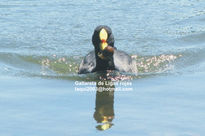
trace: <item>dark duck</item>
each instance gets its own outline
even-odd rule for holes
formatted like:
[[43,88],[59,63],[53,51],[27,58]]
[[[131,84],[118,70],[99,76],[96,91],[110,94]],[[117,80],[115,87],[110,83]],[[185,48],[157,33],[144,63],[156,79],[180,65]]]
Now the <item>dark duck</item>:
[[122,72],[136,73],[136,65],[135,63],[129,55],[123,51],[117,50],[114,46],[114,37],[112,33],[112,31],[110,27],[103,25],[101,25],[95,28],[92,38],[92,42],[94,46],[94,50],[88,53],[84,58],[81,63],[79,67],[79,72],[77,73],[82,74],[96,72],[110,70],[116,70]]

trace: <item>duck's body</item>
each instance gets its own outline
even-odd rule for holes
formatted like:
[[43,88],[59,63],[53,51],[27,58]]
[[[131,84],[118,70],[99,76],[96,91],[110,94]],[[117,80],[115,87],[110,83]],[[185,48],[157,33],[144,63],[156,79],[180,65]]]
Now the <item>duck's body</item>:
[[119,50],[115,50],[113,56],[113,63],[111,59],[109,62],[105,62],[102,60],[100,60],[100,63],[101,65],[96,66],[96,60],[95,51],[92,51],[87,54],[82,61],[79,68],[79,73],[81,74],[90,73],[98,71],[112,70],[116,70],[121,72],[125,72],[134,73],[136,72],[135,63],[129,55],[124,52]]
[[[79,74],[91,73],[93,72],[111,70],[116,70],[122,72],[130,72],[128,73],[134,72],[135,74],[136,70],[136,66],[135,63],[129,55],[123,51],[117,50],[114,46],[114,38],[113,36],[110,28],[106,26],[98,26],[95,30],[94,34],[93,35],[93,42],[95,49],[96,50],[92,51],[85,56],[80,65],[79,70]],[[102,29],[106,29],[107,32],[108,30],[108,40],[106,39],[107,41],[105,42],[109,44],[103,49],[102,48],[104,47],[100,47],[105,43],[99,42],[98,36],[102,30]]]

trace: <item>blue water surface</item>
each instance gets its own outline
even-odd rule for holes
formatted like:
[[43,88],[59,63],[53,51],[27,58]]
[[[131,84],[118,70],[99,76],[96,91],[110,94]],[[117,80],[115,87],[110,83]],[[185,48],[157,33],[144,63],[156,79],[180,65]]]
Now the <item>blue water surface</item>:
[[[204,127],[205,87],[204,83],[205,77],[205,1],[201,0],[167,0],[145,1],[93,0],[1,0],[0,5],[0,109],[0,135],[5,136],[60,136],[104,135],[119,136],[123,135],[134,136],[138,135],[145,136],[203,136],[205,132]],[[95,90],[97,86],[92,86],[86,91],[76,91],[76,88],[84,88],[88,85],[81,86],[76,84],[76,81],[83,82],[91,81],[98,82],[96,74],[80,75],[77,74],[79,64],[84,56],[91,50],[93,50],[91,39],[95,27],[101,24],[111,26],[115,39],[115,45],[117,49],[125,51],[135,59],[137,63],[138,74],[133,76],[122,82],[128,82],[132,85],[125,86],[115,85],[115,92],[111,92],[108,97],[98,94]],[[96,112],[99,112],[104,118],[109,117],[113,119],[109,123],[113,125],[108,128],[106,122],[105,124],[97,122]],[[117,91],[117,87],[126,88],[131,88],[131,91]],[[100,130],[98,125],[102,125]],[[88,91],[94,88],[94,91]]]

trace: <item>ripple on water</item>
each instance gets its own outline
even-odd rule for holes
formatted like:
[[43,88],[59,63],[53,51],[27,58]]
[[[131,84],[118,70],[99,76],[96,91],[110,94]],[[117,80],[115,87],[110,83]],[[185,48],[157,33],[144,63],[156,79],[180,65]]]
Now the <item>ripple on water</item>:
[[122,80],[129,80],[146,77],[150,75],[158,74],[167,73],[173,70],[175,60],[182,56],[181,55],[165,54],[160,55],[156,56],[142,56],[132,55],[132,57],[136,62],[138,74],[126,73],[122,73],[115,71],[109,71],[109,70],[105,73],[95,73],[78,75],[78,68],[80,63],[83,58],[78,56],[58,56],[54,54],[49,56],[38,56],[22,55],[11,53],[0,53],[0,61],[3,65],[4,69],[1,69],[1,73],[5,73],[18,76],[38,77],[47,78],[55,78],[73,80],[103,80],[108,79],[113,81]]

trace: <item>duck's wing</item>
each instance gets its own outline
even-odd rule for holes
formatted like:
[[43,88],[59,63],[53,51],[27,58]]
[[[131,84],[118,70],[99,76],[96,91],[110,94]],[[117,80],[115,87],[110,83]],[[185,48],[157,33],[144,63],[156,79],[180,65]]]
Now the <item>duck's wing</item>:
[[96,52],[92,51],[86,55],[82,61],[79,67],[79,72],[77,73],[82,74],[89,73],[93,72],[96,66],[96,60],[95,53]]
[[136,73],[137,71],[136,63],[128,54],[123,51],[117,50],[115,50],[114,53],[114,61],[115,69],[122,72],[127,72]]

